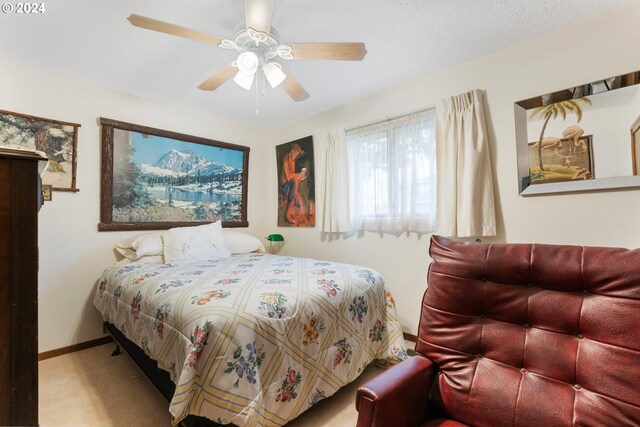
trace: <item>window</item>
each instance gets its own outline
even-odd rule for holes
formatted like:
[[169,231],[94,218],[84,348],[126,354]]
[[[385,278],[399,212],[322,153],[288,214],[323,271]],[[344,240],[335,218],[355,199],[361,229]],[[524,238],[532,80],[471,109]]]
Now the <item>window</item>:
[[426,232],[435,230],[436,157],[435,144],[435,108],[429,110],[346,131],[349,161],[350,195],[350,204],[352,227],[360,230],[398,232]]

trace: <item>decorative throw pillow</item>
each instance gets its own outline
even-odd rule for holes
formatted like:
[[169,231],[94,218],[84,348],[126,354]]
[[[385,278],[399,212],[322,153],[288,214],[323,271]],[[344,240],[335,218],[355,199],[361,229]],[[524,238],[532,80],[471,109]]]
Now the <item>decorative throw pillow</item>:
[[220,220],[215,223],[193,227],[182,227],[169,229],[163,235],[165,263],[175,263],[231,257],[231,253],[228,248],[223,234]]
[[137,260],[145,256],[153,256],[162,255],[163,251],[163,245],[162,236],[163,232],[151,232],[130,237],[115,245],[115,250],[125,257],[131,260]]
[[223,229],[223,233],[227,246],[232,254],[238,254],[254,252],[265,252],[265,248],[259,239],[252,235],[242,232]]

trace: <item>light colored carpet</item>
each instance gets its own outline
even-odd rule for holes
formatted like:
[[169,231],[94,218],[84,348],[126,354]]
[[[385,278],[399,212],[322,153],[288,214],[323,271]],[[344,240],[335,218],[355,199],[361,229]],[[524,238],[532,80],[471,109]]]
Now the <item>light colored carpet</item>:
[[[39,420],[41,426],[91,426],[102,427],[111,426],[162,427],[171,425],[168,403],[127,354],[111,357],[116,344],[107,344],[46,360],[39,362]],[[358,379],[329,398],[320,402],[287,425],[288,427],[355,426],[357,418],[355,407],[356,387],[383,371],[371,364]],[[413,348],[413,343],[407,342],[408,348]]]
[[126,353],[111,357],[116,344],[106,344],[100,346],[56,357],[39,362],[39,421],[41,426],[140,426],[159,427],[172,425],[166,400]]

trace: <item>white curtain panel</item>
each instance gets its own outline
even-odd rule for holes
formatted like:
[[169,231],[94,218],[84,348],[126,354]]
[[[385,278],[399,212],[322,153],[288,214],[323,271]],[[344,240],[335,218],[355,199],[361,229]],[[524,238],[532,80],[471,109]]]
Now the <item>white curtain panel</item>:
[[436,175],[435,150],[435,112],[431,109],[426,111],[405,116],[348,132],[349,166],[351,185],[351,217],[353,229],[380,232],[412,232],[425,233],[435,230],[435,179]]
[[318,192],[316,199],[316,220],[319,231],[329,233],[342,233],[351,231],[349,212],[349,178],[346,137],[344,129],[336,129],[336,130],[320,132],[313,137],[316,145],[316,153],[319,153],[317,160]]
[[437,234],[445,236],[458,237],[492,236],[496,234],[495,208],[490,155],[482,91],[476,89],[460,95],[440,100],[436,105],[437,116],[436,131],[438,172],[437,177]]

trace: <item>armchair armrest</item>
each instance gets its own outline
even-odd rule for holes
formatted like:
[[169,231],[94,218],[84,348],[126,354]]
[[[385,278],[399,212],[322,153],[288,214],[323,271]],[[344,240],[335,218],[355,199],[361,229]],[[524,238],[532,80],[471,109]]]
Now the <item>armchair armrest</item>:
[[358,388],[356,399],[356,407],[358,413],[357,427],[417,426],[425,422],[428,416],[429,400],[429,391],[436,374],[437,368],[430,360],[420,355],[416,355],[387,370]]

